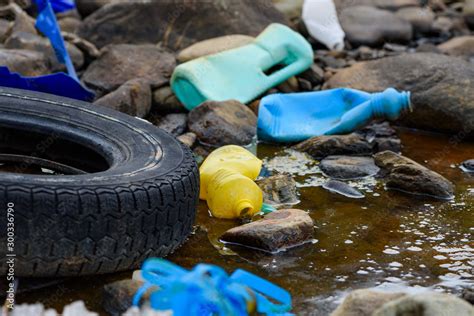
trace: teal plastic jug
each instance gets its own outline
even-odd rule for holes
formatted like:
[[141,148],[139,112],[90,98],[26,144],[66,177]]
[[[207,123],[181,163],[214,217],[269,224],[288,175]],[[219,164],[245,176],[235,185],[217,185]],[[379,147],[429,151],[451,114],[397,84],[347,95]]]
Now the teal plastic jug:
[[[283,82],[292,76],[301,72],[308,68],[313,63],[313,52],[311,46],[301,35],[282,24],[271,24],[257,37],[253,43],[226,51],[192,60],[176,67],[171,80],[172,89],[180,101],[190,110],[206,100],[222,101],[231,99],[235,99],[243,103],[251,101],[269,89]],[[267,71],[277,69],[271,73]]]
[[295,142],[304,140],[314,136],[342,134],[347,134],[365,125],[375,118],[383,118],[391,120],[395,120],[404,112],[411,109],[410,100],[410,92],[399,92],[392,88],[380,93],[369,93],[353,89],[341,88],[315,92],[284,94],[273,94],[265,97],[260,101],[257,130],[259,139],[272,142]]

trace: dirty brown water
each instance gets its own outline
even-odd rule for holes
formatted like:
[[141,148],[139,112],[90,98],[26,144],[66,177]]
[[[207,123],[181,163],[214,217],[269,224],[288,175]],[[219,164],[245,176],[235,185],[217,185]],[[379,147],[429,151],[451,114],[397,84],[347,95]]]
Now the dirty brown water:
[[[210,217],[205,203],[200,203],[195,231],[186,244],[167,259],[188,268],[200,262],[215,264],[224,267],[228,272],[242,268],[257,274],[285,288],[292,294],[294,310],[297,315],[327,315],[349,290],[360,288],[373,287],[388,291],[406,290],[423,292],[426,288],[457,293],[463,286],[474,285],[474,176],[460,171],[459,164],[464,160],[474,158],[474,143],[454,143],[446,136],[416,132],[409,130],[399,130],[403,146],[403,154],[438,172],[456,184],[456,198],[452,201],[438,201],[385,190],[382,183],[372,178],[351,183],[367,196],[363,199],[352,199],[326,191],[320,186],[325,180],[316,163],[308,160],[308,166],[292,156],[297,155],[278,146],[258,145],[258,156],[265,160],[268,169],[292,171],[298,183],[301,202],[293,207],[307,210],[314,220],[315,226],[314,242],[273,255],[237,248],[228,249],[217,240],[224,231],[239,224],[235,221],[221,220]],[[101,308],[102,286],[108,282],[131,277],[131,271],[112,275],[73,278],[52,287],[18,295],[17,302],[44,302],[47,306],[61,310],[64,305],[79,299],[84,300],[90,309],[107,315]]]

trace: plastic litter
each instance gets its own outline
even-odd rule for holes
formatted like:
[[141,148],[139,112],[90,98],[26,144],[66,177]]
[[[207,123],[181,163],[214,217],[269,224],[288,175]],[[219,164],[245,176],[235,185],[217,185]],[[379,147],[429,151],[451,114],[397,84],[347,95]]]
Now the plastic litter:
[[220,218],[230,218],[249,217],[257,213],[261,210],[263,201],[263,194],[261,190],[254,181],[258,176],[263,162],[245,149],[239,146],[233,145],[227,145],[213,151],[204,161],[200,168],[200,198],[207,201],[208,206],[213,216]]
[[317,40],[322,43],[331,50],[336,50],[340,51],[344,49],[344,40],[345,34],[341,27],[338,19],[335,5],[333,0],[304,0],[302,16],[304,22],[310,35]]
[[54,12],[58,13],[65,12],[71,10],[75,8],[75,5],[74,0],[50,0],[52,8],[53,8]]
[[253,43],[216,54],[202,57],[182,64],[175,68],[171,81],[172,90],[189,111],[206,100],[222,101],[231,99],[235,99],[243,103],[251,101],[272,87],[278,85],[292,76],[301,72],[308,68],[313,63],[313,52],[309,43],[299,34],[288,27],[280,24],[271,24],[257,37]]
[[223,269],[217,266],[205,264],[199,264],[189,271],[163,259],[153,258],[145,261],[142,268],[142,276],[145,281],[144,286],[138,290],[133,299],[133,305],[138,306],[142,297],[150,288],[155,287],[150,296],[150,304],[153,309],[161,311],[171,310],[175,316],[235,315],[240,316],[256,313],[270,315],[292,315],[287,313],[291,310],[291,295],[285,290],[257,276],[239,268],[229,276]]
[[278,142],[298,142],[314,136],[327,135],[347,134],[365,125],[375,118],[383,118],[395,121],[404,111],[411,110],[410,99],[410,92],[399,92],[392,88],[380,93],[369,93],[353,89],[343,88],[335,89],[315,92],[284,94],[274,94],[264,97],[260,102],[257,126],[258,138],[265,141]]
[[0,67],[0,86],[36,91],[87,101],[93,101],[95,94],[82,86],[77,76],[71,59],[68,53],[57,22],[56,18],[49,0],[36,0],[38,10],[38,14],[35,26],[42,33],[48,37],[55,52],[57,58],[59,62],[65,64],[69,74],[61,73],[57,73],[34,77],[24,77],[19,74],[11,72],[6,66]]

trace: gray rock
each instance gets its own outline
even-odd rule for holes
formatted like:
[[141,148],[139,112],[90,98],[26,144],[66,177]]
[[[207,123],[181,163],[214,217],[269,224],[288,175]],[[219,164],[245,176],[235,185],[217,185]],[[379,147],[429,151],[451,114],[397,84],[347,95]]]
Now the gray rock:
[[375,162],[386,174],[385,180],[387,188],[402,191],[410,194],[425,195],[441,199],[450,199],[454,197],[454,185],[448,180],[439,174],[421,165],[410,159],[390,151],[384,151],[374,155]]
[[86,17],[94,12],[107,4],[115,2],[124,1],[122,0],[75,0],[76,7],[78,11],[83,18]]
[[191,148],[192,147],[193,147],[197,139],[197,135],[191,132],[188,132],[177,137],[177,139],[183,143],[184,144]]
[[360,289],[351,292],[331,315],[332,316],[372,316],[373,312],[388,302],[405,296],[405,293],[388,293],[376,291],[368,289]]
[[465,0],[465,3],[463,9],[463,16],[466,23],[471,29],[474,29],[474,0]]
[[12,22],[9,21],[5,19],[0,19],[0,43],[3,43],[9,35],[10,34],[10,30],[12,26]]
[[166,113],[187,112],[187,110],[184,106],[177,98],[170,87],[171,86],[164,86],[157,89],[153,92],[153,104],[157,111]]
[[50,70],[48,66],[48,60],[46,56],[42,53],[35,51],[19,49],[0,49],[0,65],[8,67],[10,71],[19,73],[24,76],[35,76],[44,75],[50,73]]
[[148,79],[153,88],[158,87],[167,83],[176,65],[174,55],[167,51],[152,45],[135,45],[121,44],[106,47],[99,58],[90,65],[82,76],[82,80],[90,87],[96,90],[100,93],[105,93],[114,90],[127,81],[136,78]]
[[358,6],[362,5],[373,6],[378,8],[387,10],[396,11],[401,8],[415,6],[419,6],[420,3],[419,0],[335,0],[336,7],[341,10],[347,7]]
[[366,197],[362,193],[348,184],[344,182],[336,180],[329,180],[322,185],[323,188],[331,192],[335,193],[351,198],[355,198],[357,199]]
[[31,17],[19,6],[12,2],[5,6],[0,6],[0,18],[4,18],[9,20],[13,19],[13,23],[10,30],[10,34],[18,32],[24,32],[34,34],[38,34],[34,25],[36,21]]
[[146,116],[149,112],[151,107],[151,90],[148,81],[144,79],[132,79],[123,84],[116,90],[100,98],[93,103],[95,104],[103,106],[134,116],[142,118]]
[[256,183],[262,190],[264,199],[264,203],[275,205],[293,205],[299,203],[298,194],[295,181],[290,174],[279,174],[257,180]]
[[379,60],[359,63],[339,71],[327,83],[327,88],[346,87],[372,92],[382,91],[389,87],[393,87],[399,90],[409,90],[412,94],[411,99],[414,111],[400,120],[405,125],[418,128],[450,133],[457,133],[460,138],[474,139],[474,99],[473,95],[474,87],[474,65],[458,58],[438,54],[426,53],[414,53],[384,58]]
[[230,229],[223,234],[221,238],[224,242],[233,243],[274,253],[275,252],[297,246],[312,240],[314,228],[312,219],[306,212],[296,209],[283,209],[267,214],[263,219]]
[[390,150],[397,153],[401,151],[401,141],[398,136],[396,130],[392,128],[388,122],[384,122],[380,123],[374,123],[365,127],[360,130],[356,131],[356,133],[364,137],[369,143],[373,145],[373,152],[378,152],[388,150]]
[[318,85],[322,83],[323,83],[324,77],[324,70],[316,64],[312,64],[311,67],[302,73],[297,76],[308,81],[314,86]]
[[412,27],[410,22],[401,19],[391,12],[367,6],[355,6],[343,10],[339,17],[341,25],[346,34],[346,39],[352,44],[357,46],[361,45],[376,46],[388,41],[393,42],[408,42],[412,37]]
[[235,100],[222,101],[224,102],[208,101],[204,102],[189,113],[188,120],[188,126],[190,131],[196,134],[200,142],[213,146],[221,146],[230,144],[241,145],[248,145],[256,135],[256,123],[257,119],[254,113],[243,104]]
[[461,169],[466,172],[470,172],[468,173],[474,172],[474,159],[470,159],[465,161],[461,163]]
[[373,314],[373,316],[395,316],[399,315],[422,316],[443,316],[447,315],[470,316],[474,316],[474,307],[461,299],[453,295],[433,292],[413,295],[408,295],[387,303],[378,309]]
[[183,113],[173,113],[165,116],[160,119],[159,120],[155,125],[173,135],[176,136],[183,134],[187,126],[187,114]]
[[136,280],[130,279],[126,279],[107,284],[103,287],[102,300],[102,306],[106,312],[113,316],[119,316],[132,306],[133,297],[140,287],[143,286],[144,282]]
[[402,8],[396,12],[396,16],[411,23],[414,31],[420,33],[427,33],[431,31],[433,22],[434,22],[435,16],[434,12],[428,7],[421,8],[419,7],[406,7]]
[[79,19],[74,17],[66,17],[61,19],[58,21],[59,27],[60,25],[61,32],[66,32],[75,33],[82,23],[83,22]]
[[472,288],[465,288],[463,289],[461,294],[461,298],[466,301],[472,305],[474,305],[474,287],[470,287]]
[[281,12],[290,20],[297,19],[301,17],[302,8],[304,0],[273,0],[272,2],[274,3],[276,8]]
[[228,35],[209,39],[198,42],[182,50],[177,56],[177,60],[181,63],[194,59],[205,56],[221,52],[227,50],[243,46],[252,42],[253,42],[255,38],[247,35],[233,34],[235,35]]
[[325,175],[331,178],[338,179],[355,179],[370,176],[376,175],[380,169],[376,166],[372,157],[348,156],[328,156],[321,161],[319,166]]
[[[23,32],[14,32],[5,42],[5,48],[14,49],[23,49],[41,52],[48,58],[49,66],[52,72],[66,71],[66,67],[58,61],[53,48],[48,39],[34,34]],[[80,69],[84,63],[84,56],[80,50],[72,44],[66,42],[66,48],[76,69]]]
[[102,7],[86,18],[77,33],[82,37],[92,42],[99,48],[108,44],[127,43],[133,43],[137,44],[162,42],[164,46],[177,50],[187,47],[199,41],[224,35],[239,34],[255,36],[271,23],[286,23],[285,17],[271,3],[267,2],[263,5],[258,1],[247,0],[237,1],[227,1],[213,0],[197,3],[191,0],[180,1],[174,0],[170,1],[163,1],[129,2],[119,1]]
[[474,57],[474,36],[463,36],[455,37],[439,45],[438,44],[438,49],[442,52],[449,55],[454,56],[464,56],[468,58]]
[[293,149],[307,153],[317,159],[326,157],[332,155],[359,155],[370,154],[372,151],[372,146],[361,136],[353,133],[348,135],[338,135],[316,136],[293,146]]

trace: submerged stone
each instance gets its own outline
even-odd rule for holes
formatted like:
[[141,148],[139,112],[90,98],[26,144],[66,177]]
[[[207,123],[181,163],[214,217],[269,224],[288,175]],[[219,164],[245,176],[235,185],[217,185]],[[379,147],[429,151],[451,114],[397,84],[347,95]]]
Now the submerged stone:
[[370,154],[372,151],[372,146],[361,136],[353,133],[348,135],[326,135],[313,137],[294,146],[293,149],[304,152],[317,159],[332,155],[353,155]]
[[439,174],[427,168],[408,158],[390,151],[384,151],[374,155],[375,162],[386,174],[385,178],[387,188],[399,190],[411,194],[425,195],[441,199],[452,199],[454,196],[454,185],[448,180]]
[[461,168],[463,171],[471,173],[474,172],[474,159],[470,159],[463,162],[462,161]]
[[230,229],[223,234],[220,238],[225,242],[232,243],[273,253],[282,250],[297,246],[312,240],[314,231],[313,222],[310,216],[304,211],[296,209],[283,209],[267,214],[263,219]]
[[343,195],[344,196],[351,198],[355,198],[357,199],[366,197],[361,192],[344,182],[336,180],[329,180],[322,185],[323,188],[331,192]]
[[348,156],[328,156],[322,160],[319,166],[325,175],[331,178],[340,179],[354,179],[361,178],[374,175],[378,173],[380,169],[376,166],[372,157]]
[[287,174],[279,174],[277,175],[269,176],[269,177],[257,180],[256,182],[263,192],[264,199],[264,203],[280,205],[291,205],[299,203],[298,195],[295,181],[291,175]]

